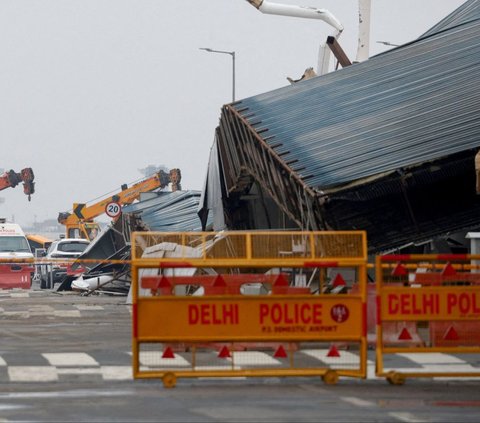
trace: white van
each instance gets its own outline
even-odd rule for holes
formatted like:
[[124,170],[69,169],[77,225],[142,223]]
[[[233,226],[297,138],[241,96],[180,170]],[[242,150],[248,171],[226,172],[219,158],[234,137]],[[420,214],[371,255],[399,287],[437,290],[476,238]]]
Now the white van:
[[[32,253],[26,236],[20,226],[14,223],[6,223],[6,219],[0,218],[0,289],[21,288],[30,289],[34,270],[33,259],[34,257]],[[9,262],[10,258],[13,261]]]

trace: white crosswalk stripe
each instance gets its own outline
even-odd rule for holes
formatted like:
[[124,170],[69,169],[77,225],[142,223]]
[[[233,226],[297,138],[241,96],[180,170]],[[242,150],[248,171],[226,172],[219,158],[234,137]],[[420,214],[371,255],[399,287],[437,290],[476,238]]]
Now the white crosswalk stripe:
[[48,382],[57,381],[58,379],[57,368],[50,366],[9,366],[8,371],[9,377],[11,382]]
[[129,380],[133,379],[132,369],[131,366],[103,366],[100,368],[102,376],[104,380]]
[[78,366],[95,366],[100,364],[89,355],[85,353],[44,353],[43,356],[49,361],[51,365],[56,366],[67,366],[71,367]]
[[104,307],[97,305],[81,304],[73,306],[75,307],[79,310],[87,311],[104,310]]
[[182,367],[189,366],[189,362],[184,358],[179,355],[175,355],[174,358],[162,358],[162,352],[141,352],[139,359],[141,365],[147,367],[151,366],[166,367]]
[[[14,365],[8,365],[9,358],[0,356],[0,367],[10,382],[51,382],[62,380],[67,377],[99,377],[104,380],[119,381],[132,379],[131,352],[125,350],[122,364],[116,365],[109,358],[109,364],[103,365],[100,360],[87,353],[82,352],[60,353],[44,353],[40,354],[48,365],[19,365],[17,356]],[[396,368],[389,368],[385,367],[385,371],[393,370],[408,373],[437,372],[470,373],[480,376],[480,367],[476,367],[457,356],[439,353],[393,354],[389,365],[395,365],[395,355],[402,359],[402,367]],[[196,371],[219,370],[231,369],[233,359],[235,370],[257,366],[264,367],[279,366],[289,361],[277,359],[266,353],[257,351],[239,351],[231,352],[232,356],[220,359],[215,351],[203,353],[195,367]],[[174,353],[174,358],[163,358],[161,352],[155,351],[140,352],[141,370],[170,369],[184,370],[191,368],[191,354],[181,353]],[[307,357],[318,360],[318,369],[326,366],[338,369],[339,357],[328,357],[326,350],[304,350],[300,352]],[[357,369],[359,362],[359,358],[356,354],[341,350],[340,355],[345,364],[340,368],[349,368],[349,362]],[[375,364],[372,360],[368,360],[367,367],[367,379],[379,379],[375,374]],[[412,367],[405,365],[407,359],[412,363]],[[474,375],[472,379],[479,379]],[[436,379],[449,379],[444,377]]]
[[233,353],[233,361],[236,366],[241,366],[250,365],[253,363],[260,363],[263,365],[278,365],[282,363],[280,361],[273,358],[267,354],[261,352],[249,351],[237,351]]
[[304,354],[310,356],[323,362],[331,366],[341,365],[344,366],[346,365],[358,367],[359,365],[360,359],[358,355],[347,351],[342,351],[340,355],[341,359],[340,361],[338,356],[328,357],[329,350],[313,350],[307,349],[300,351]]
[[398,353],[398,355],[406,358],[414,362],[422,365],[437,364],[460,364],[465,362],[459,358],[454,356],[442,353]]

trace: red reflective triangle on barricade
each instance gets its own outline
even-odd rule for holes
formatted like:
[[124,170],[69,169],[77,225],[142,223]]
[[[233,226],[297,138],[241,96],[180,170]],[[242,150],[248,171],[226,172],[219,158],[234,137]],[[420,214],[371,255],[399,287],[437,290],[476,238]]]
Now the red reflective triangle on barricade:
[[226,287],[227,285],[227,284],[224,278],[220,275],[216,276],[212,285],[214,287]]
[[277,349],[275,353],[274,354],[274,358],[287,358],[288,356],[284,347],[282,346],[284,345],[280,345]]
[[218,355],[219,358],[227,358],[231,357],[230,353],[227,347],[225,345],[220,351]]
[[399,335],[398,340],[412,340],[412,339],[411,335],[407,329],[407,328],[404,327]]
[[166,358],[168,359],[175,358],[173,351],[170,347],[167,347],[164,351],[162,355],[162,358]]
[[398,262],[396,266],[393,270],[391,275],[394,276],[404,276],[408,275],[408,271],[406,268],[402,263]]
[[340,357],[340,354],[338,350],[335,345],[332,345],[328,353],[327,352],[327,357]]
[[446,332],[443,337],[444,340],[459,340],[459,336],[457,332],[454,328],[453,326],[450,326]]
[[456,274],[456,272],[454,268],[453,267],[449,261],[445,266],[442,271],[442,275],[445,276],[451,276]]
[[167,277],[163,276],[162,276],[157,287],[160,288],[171,288],[172,286],[171,282],[170,281]]
[[282,286],[289,286],[288,280],[286,278],[283,274],[279,274],[275,279],[273,286],[277,287]]
[[344,286],[346,285],[346,283],[344,279],[341,274],[337,274],[333,281],[333,287]]

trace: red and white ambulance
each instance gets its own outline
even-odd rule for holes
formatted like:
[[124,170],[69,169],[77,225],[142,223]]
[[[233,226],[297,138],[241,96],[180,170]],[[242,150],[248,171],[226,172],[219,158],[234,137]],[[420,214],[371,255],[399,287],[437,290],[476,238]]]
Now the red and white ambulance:
[[33,257],[27,238],[19,224],[11,223],[7,223],[4,218],[0,218],[0,289],[20,288],[27,289],[31,289],[32,277],[34,270]]

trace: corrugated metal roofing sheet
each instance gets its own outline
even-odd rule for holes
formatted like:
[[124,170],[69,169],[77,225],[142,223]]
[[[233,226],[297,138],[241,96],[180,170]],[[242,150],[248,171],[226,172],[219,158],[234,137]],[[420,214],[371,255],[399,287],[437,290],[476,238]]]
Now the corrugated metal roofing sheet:
[[453,154],[480,146],[480,37],[479,0],[467,2],[469,13],[458,13],[453,27],[341,70],[243,100],[232,105],[282,158],[304,180],[309,187],[323,190]]
[[476,0],[468,0],[462,5],[458,8],[420,37],[421,38],[425,37],[456,26],[472,20],[478,19],[480,16],[480,3]]
[[170,232],[179,231],[202,231],[202,225],[197,212],[199,206],[201,191],[176,191],[174,192],[159,192],[158,196],[142,201],[128,205],[122,209],[123,213],[133,213],[138,214],[141,218],[142,222],[146,224],[151,231],[166,231]]

